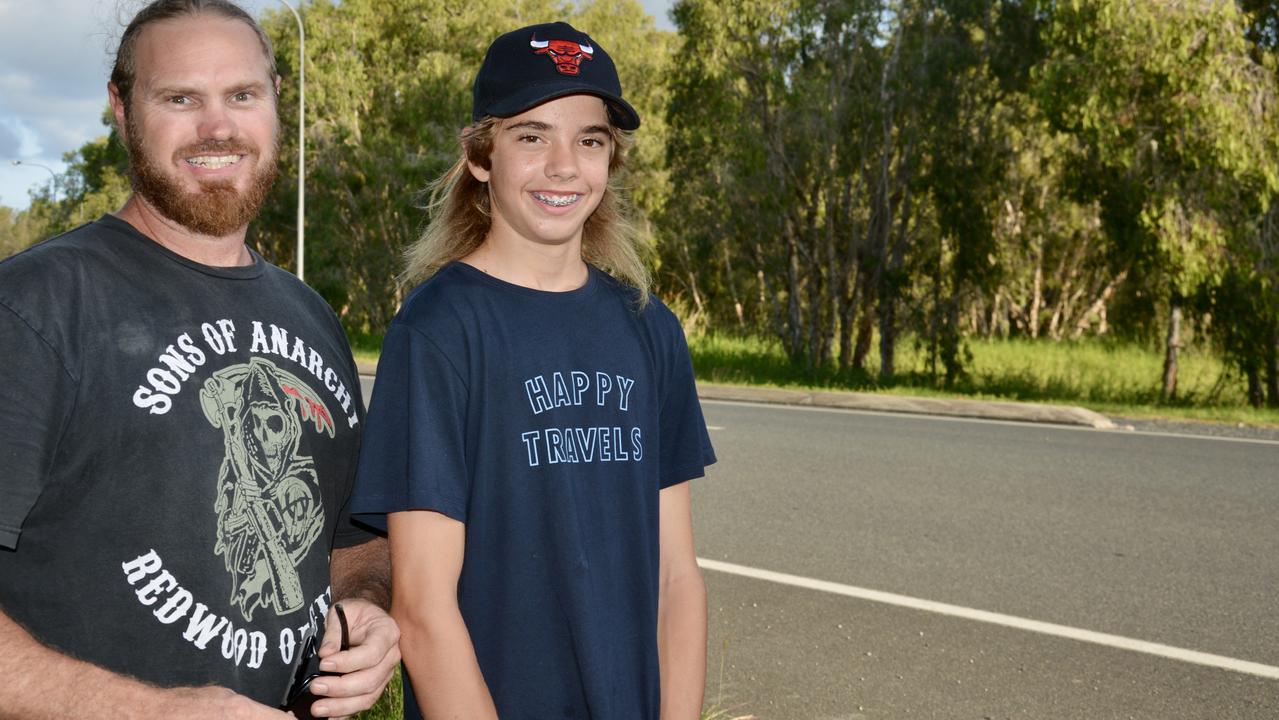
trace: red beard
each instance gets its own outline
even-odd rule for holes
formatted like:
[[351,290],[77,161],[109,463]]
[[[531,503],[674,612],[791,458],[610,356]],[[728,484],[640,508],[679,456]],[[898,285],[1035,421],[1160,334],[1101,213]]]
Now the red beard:
[[[243,228],[258,214],[278,174],[277,160],[280,134],[276,133],[276,142],[259,169],[255,171],[246,190],[240,193],[230,181],[201,182],[199,191],[191,192],[185,191],[179,179],[166,171],[166,164],[158,162],[147,151],[143,135],[131,116],[126,116],[126,145],[131,161],[131,184],[134,191],[154,206],[162,215],[195,233],[215,237],[225,237]],[[200,155],[220,155],[243,154],[246,160],[260,155],[259,149],[240,141],[209,140],[178,149],[174,156],[180,163],[185,158]]]

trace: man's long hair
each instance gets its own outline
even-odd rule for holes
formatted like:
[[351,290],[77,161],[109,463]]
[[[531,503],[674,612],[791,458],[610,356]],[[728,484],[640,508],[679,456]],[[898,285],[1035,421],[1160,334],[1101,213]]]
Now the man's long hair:
[[[406,268],[399,278],[403,286],[411,287],[428,279],[446,265],[473,253],[484,240],[491,226],[491,211],[488,185],[477,180],[466,165],[468,161],[486,169],[492,168],[490,159],[495,135],[503,119],[487,117],[463,129],[461,136],[462,155],[442,176],[427,186],[429,223],[417,241],[405,251]],[[611,126],[612,150],[609,166],[609,182],[598,206],[584,224],[582,239],[582,260],[607,272],[637,291],[638,306],[642,307],[647,302],[651,279],[644,262],[647,245],[628,217],[629,210],[619,193],[617,177],[625,162],[625,154],[631,143],[630,135]]]

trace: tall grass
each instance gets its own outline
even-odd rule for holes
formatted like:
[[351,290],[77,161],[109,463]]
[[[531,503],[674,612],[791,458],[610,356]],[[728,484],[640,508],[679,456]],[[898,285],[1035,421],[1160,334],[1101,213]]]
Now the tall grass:
[[698,379],[711,382],[862,391],[1076,404],[1115,414],[1151,415],[1279,425],[1279,410],[1253,410],[1246,405],[1246,384],[1239,374],[1209,352],[1191,346],[1180,355],[1177,398],[1171,402],[1160,402],[1163,353],[1134,343],[1093,339],[1071,342],[1012,340],[972,340],[967,344],[966,373],[947,389],[931,371],[926,349],[910,338],[898,343],[895,376],[886,382],[880,379],[877,353],[872,353],[864,369],[841,372],[832,365],[809,370],[789,362],[779,343],[769,339],[707,334],[688,337]]

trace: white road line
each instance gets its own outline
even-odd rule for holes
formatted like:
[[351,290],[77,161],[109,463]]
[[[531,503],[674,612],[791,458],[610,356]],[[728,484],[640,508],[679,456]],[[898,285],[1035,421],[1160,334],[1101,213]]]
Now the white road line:
[[705,569],[807,589],[929,612],[1115,648],[1134,651],[1186,662],[1229,670],[1271,679],[1279,679],[1279,667],[1098,632],[900,595],[702,558],[698,558],[698,564]]
[[712,431],[721,431],[726,429],[722,426],[707,425],[707,430]]
[[1056,430],[1091,433],[1099,433],[1126,436],[1141,436],[1268,445],[1279,445],[1279,441],[1260,438],[1245,438],[1226,436],[1217,436],[1170,432],[1126,430],[1121,428],[1109,429],[1099,429],[1085,426],[1029,421],[1006,420],[931,414],[800,405],[792,405],[732,400],[702,399],[703,403],[792,411],[883,416],[947,422],[991,424],[1029,429]]

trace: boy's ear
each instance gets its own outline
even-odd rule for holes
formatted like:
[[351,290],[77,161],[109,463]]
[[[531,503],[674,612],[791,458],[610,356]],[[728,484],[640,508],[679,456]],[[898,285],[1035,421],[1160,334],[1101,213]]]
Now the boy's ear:
[[491,171],[473,162],[468,157],[467,164],[468,169],[473,177],[480,183],[487,183],[491,176]]

